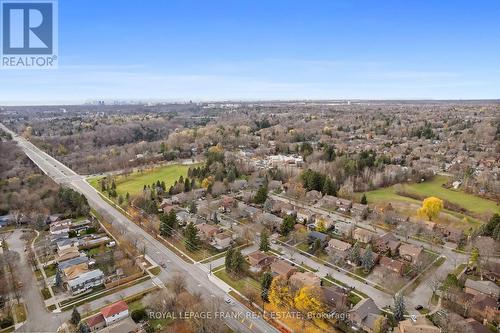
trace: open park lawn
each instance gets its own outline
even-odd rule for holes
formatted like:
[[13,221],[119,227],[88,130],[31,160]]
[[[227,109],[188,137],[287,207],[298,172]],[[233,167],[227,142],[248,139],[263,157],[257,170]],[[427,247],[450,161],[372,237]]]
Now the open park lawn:
[[[186,177],[189,167],[192,167],[196,165],[187,165],[175,164],[156,168],[141,170],[143,171],[134,171],[133,174],[116,176],[115,181],[118,195],[122,195],[125,196],[127,192],[131,195],[139,194],[143,189],[144,185],[150,185],[157,182],[157,180],[165,182],[167,189],[181,176]],[[88,183],[100,191],[100,187],[99,180],[105,176],[103,176],[88,178]]]
[[[426,197],[431,196],[435,196],[461,206],[469,211],[481,214],[482,213],[500,213],[500,207],[493,201],[489,200],[458,190],[448,189],[441,186],[449,181],[449,177],[437,175],[431,181],[427,181],[422,183],[410,184],[404,184],[401,189],[406,192],[415,194]],[[366,193],[369,203],[383,202],[392,200],[414,202],[420,203],[416,200],[398,195],[394,186],[393,186],[372,191]]]

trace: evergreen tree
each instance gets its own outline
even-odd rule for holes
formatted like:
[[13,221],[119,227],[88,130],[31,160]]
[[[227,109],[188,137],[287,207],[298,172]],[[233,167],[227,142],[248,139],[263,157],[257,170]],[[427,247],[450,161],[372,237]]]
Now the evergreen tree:
[[268,196],[268,190],[266,186],[260,186],[254,198],[254,203],[259,204],[264,204]]
[[160,233],[162,236],[166,236],[168,237],[172,235],[174,231],[177,227],[177,218],[174,210],[172,210],[167,214],[161,214],[160,217]]
[[128,191],[126,194],[126,199],[128,203],[130,199],[130,195]]
[[184,192],[189,192],[191,189],[191,183],[189,179],[190,178],[186,178],[184,182]]
[[348,254],[348,259],[353,263],[357,265],[358,265],[361,259],[360,252],[360,247],[359,242],[356,242],[352,248],[350,250]]
[[230,264],[231,268],[231,272],[236,275],[240,275],[243,273],[244,269],[245,260],[244,257],[239,249],[235,249],[231,257],[231,262]]
[[367,198],[365,193],[362,194],[364,195],[362,195],[360,203],[364,205],[365,205],[369,202],[367,202]]
[[326,178],[326,179],[324,182],[323,188],[322,188],[321,192],[326,195],[331,195],[335,196],[337,195],[337,191],[335,182],[331,179],[330,178]]
[[189,205],[189,209],[188,209],[191,214],[195,214],[197,212],[197,208],[196,203],[195,201],[191,201]]
[[269,272],[265,272],[261,277],[260,281],[261,287],[261,296],[264,301],[268,302],[269,300],[268,298],[269,290],[271,286],[273,278],[272,274]]
[[259,250],[262,251],[266,252],[270,250],[269,237],[267,229],[264,229],[261,234],[260,237],[260,241]]
[[404,298],[402,294],[399,293],[395,295],[394,300],[394,318],[396,321],[400,321],[404,320],[405,307],[405,303]]
[[114,180],[112,180],[111,190],[112,188],[112,190],[116,190],[116,184]]
[[371,245],[367,245],[367,246],[364,253],[362,258],[361,259],[362,264],[365,271],[368,272],[371,270],[374,265],[374,261],[372,248]]
[[70,322],[75,326],[79,324],[81,320],[81,316],[76,307],[74,307],[72,312]]
[[227,272],[230,272],[232,269],[232,265],[231,267],[232,262],[232,258],[234,251],[235,250],[231,247],[226,251],[225,258],[225,268]]
[[296,220],[295,216],[291,215],[287,215],[283,220],[283,221],[280,227],[280,233],[285,236],[289,234],[293,229],[296,222]]
[[193,223],[189,223],[186,227],[185,232],[185,242],[186,248],[190,251],[195,251],[199,249],[200,244],[200,240],[198,234],[198,230]]
[[88,326],[85,322],[80,322],[79,326],[78,327],[78,333],[90,333],[90,330]]
[[59,269],[56,269],[55,282],[54,286],[55,285],[58,289],[59,288],[62,286],[63,282],[61,274]]
[[311,252],[314,254],[318,252],[321,248],[321,243],[320,239],[316,239],[313,244],[312,247]]

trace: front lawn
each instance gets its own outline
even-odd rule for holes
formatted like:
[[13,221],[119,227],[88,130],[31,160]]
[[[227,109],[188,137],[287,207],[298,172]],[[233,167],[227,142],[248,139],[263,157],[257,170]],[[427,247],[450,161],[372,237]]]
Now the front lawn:
[[44,268],[46,276],[49,277],[54,276],[56,273],[56,264],[52,264],[48,265]]
[[225,282],[233,288],[243,294],[245,294],[247,287],[254,289],[260,294],[260,283],[256,280],[248,276],[244,277],[233,277],[226,272],[225,268],[213,273],[213,274]]

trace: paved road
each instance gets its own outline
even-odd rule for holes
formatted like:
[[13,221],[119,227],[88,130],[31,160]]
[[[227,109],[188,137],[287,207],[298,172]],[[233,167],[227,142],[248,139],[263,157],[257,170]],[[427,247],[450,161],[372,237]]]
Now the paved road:
[[[420,305],[427,306],[432,295],[432,290],[430,287],[430,282],[433,278],[438,277],[444,278],[449,273],[453,271],[459,264],[467,262],[469,256],[459,253],[453,251],[453,244],[445,244],[444,246],[432,249],[447,258],[444,262],[436,271],[429,274],[425,274],[423,279],[417,288],[405,297],[406,301],[409,305],[407,307],[410,313],[418,313],[414,310],[414,305]],[[351,218],[339,214],[334,212],[328,212],[321,208],[312,206],[296,200],[277,195],[271,194],[272,199],[278,200],[322,214],[327,213],[344,222],[349,223],[355,223],[360,226],[381,235],[387,232],[386,230],[373,226],[364,221],[355,221]],[[359,289],[374,299],[379,307],[385,304],[393,304],[392,297],[376,289],[366,286]],[[428,248],[430,244],[410,238],[404,241],[418,246],[422,246]],[[333,276],[337,279],[344,282],[345,278],[350,278],[343,274]],[[349,284],[358,287],[355,283],[347,282]],[[319,266],[317,264],[311,267]],[[351,278],[352,280],[360,282]]]
[[[27,155],[40,169],[57,182],[68,186],[85,195],[91,207],[99,211],[104,211],[112,217],[113,223],[121,225],[129,234],[133,234],[141,238],[145,245],[147,254],[157,262],[169,262],[165,271],[163,268],[159,278],[165,282],[175,271],[182,272],[191,278],[187,280],[189,292],[200,292],[208,300],[213,297],[223,298],[228,295],[208,279],[207,273],[197,266],[188,264],[167,248],[161,243],[135,224],[104,200],[93,187],[88,184],[82,177],[23,138],[18,136],[1,124],[0,125],[3,129],[10,133]],[[236,318],[225,318],[227,325],[237,332],[279,332],[262,318],[254,318],[249,310],[238,301],[233,305],[227,305],[223,303],[220,310],[239,314],[248,318],[243,323]]]
[[[20,257],[18,268],[19,279],[20,278],[23,285],[23,291],[22,296],[28,312],[28,319],[24,325],[17,329],[18,332],[55,332],[60,325],[57,319],[58,316],[54,316],[54,320],[46,320],[53,316],[53,314],[49,313],[46,309],[40,293],[38,285],[33,272],[26,258],[26,254],[24,251],[25,243],[21,238],[23,233],[19,230],[15,230],[9,237],[7,241],[11,250],[17,252]],[[45,320],[33,320],[33,318],[44,318]]]

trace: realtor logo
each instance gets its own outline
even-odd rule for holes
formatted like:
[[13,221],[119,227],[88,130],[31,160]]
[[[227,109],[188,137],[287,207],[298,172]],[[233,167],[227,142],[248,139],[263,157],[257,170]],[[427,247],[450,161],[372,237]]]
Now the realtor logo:
[[57,2],[52,0],[35,0],[27,1],[5,0],[0,0],[1,34],[1,52],[2,60],[1,64],[3,68],[52,68],[57,66]]

